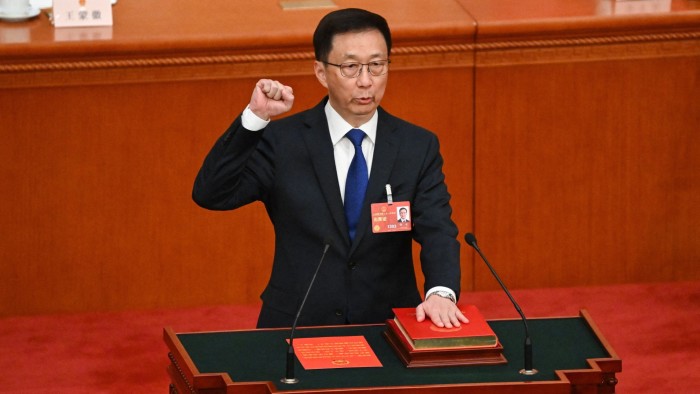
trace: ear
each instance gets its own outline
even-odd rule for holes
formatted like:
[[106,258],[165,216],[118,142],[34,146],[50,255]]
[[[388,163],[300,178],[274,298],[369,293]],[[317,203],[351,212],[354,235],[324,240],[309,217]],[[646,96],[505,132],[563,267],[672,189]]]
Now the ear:
[[314,72],[318,80],[321,84],[323,86],[328,89],[328,86],[326,78],[326,67],[323,63],[319,61],[315,61],[314,66]]

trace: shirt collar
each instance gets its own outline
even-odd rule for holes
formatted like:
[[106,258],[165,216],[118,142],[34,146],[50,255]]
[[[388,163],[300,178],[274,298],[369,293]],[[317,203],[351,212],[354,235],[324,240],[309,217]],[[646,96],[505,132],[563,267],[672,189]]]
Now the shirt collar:
[[324,108],[328,123],[331,139],[334,146],[344,137],[347,132],[354,128],[358,128],[365,132],[370,141],[374,144],[376,140],[376,134],[378,119],[378,111],[375,110],[375,112],[368,122],[358,127],[353,127],[341,117],[335,109],[331,105],[329,99]]

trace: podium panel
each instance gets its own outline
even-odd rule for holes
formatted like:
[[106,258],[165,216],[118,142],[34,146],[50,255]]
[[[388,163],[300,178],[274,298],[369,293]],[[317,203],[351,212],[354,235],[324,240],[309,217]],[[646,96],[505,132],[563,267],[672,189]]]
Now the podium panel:
[[363,368],[304,370],[297,360],[296,375],[300,381],[292,386],[279,383],[285,372],[288,329],[276,329],[190,333],[175,333],[167,327],[164,332],[164,339],[169,349],[171,386],[172,393],[273,393],[289,391],[296,393],[359,393],[379,391],[394,393],[536,393],[540,394],[571,393],[614,393],[617,372],[621,372],[621,361],[599,331],[586,311],[582,310],[579,317],[540,318],[528,320],[534,346],[534,363],[539,373],[533,376],[522,376],[518,371],[522,368],[524,335],[522,321],[513,319],[488,321],[503,345],[508,364],[496,365],[458,366],[411,369],[405,367],[382,335],[386,325],[365,325],[304,328],[297,331],[296,337],[346,336],[363,335],[382,364],[382,368]]

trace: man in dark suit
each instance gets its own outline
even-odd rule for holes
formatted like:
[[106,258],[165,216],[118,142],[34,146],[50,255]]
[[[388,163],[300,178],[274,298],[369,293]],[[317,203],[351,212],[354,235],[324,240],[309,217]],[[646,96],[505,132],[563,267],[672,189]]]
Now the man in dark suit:
[[398,222],[401,223],[406,223],[410,222],[410,220],[407,215],[407,209],[404,207],[403,207],[399,209],[399,213]]
[[[333,11],[321,20],[314,34],[315,74],[329,94],[318,105],[298,114],[270,122],[270,118],[283,114],[291,109],[294,99],[292,88],[277,81],[262,79],[256,84],[249,105],[216,143],[206,158],[195,181],[193,198],[200,206],[215,210],[230,210],[258,200],[264,203],[275,230],[275,253],[271,278],[261,297],[263,303],[257,327],[287,327],[291,325],[317,266],[324,244],[332,243],[300,318],[299,326],[380,323],[393,316],[392,307],[416,307],[417,320],[431,319],[439,327],[457,326],[467,321],[455,304],[460,290],[460,276],[458,231],[451,219],[450,196],[445,185],[438,139],[431,132],[394,117],[379,107],[387,84],[391,38],[387,23],[381,16],[359,9]],[[372,204],[388,204],[389,193],[398,202],[407,202],[412,208],[413,226],[405,226],[406,231],[382,231],[372,226]],[[412,238],[421,244],[421,265],[425,278],[426,299],[422,302],[416,283],[412,254]],[[350,139],[350,134],[360,135],[354,143]]]

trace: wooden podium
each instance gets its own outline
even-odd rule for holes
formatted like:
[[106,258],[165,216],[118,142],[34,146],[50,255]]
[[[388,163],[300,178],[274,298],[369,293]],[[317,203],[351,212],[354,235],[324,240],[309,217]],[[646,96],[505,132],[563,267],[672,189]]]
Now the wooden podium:
[[605,339],[587,312],[583,309],[578,317],[541,318],[528,320],[533,338],[535,366],[540,372],[532,377],[521,376],[517,371],[522,367],[523,337],[521,321],[513,319],[488,321],[502,342],[508,363],[503,365],[489,365],[409,369],[403,365],[384,338],[385,325],[338,326],[299,329],[296,336],[304,337],[361,335],[365,337],[382,364],[382,368],[304,370],[297,361],[296,375],[301,381],[294,385],[285,385],[279,382],[285,371],[286,340],[289,329],[250,330],[218,332],[176,333],[170,328],[164,329],[164,339],[168,347],[170,363],[167,368],[171,379],[170,393],[276,393],[288,391],[296,393],[362,393],[378,391],[396,393],[477,393],[481,394],[522,393],[552,394],[559,393],[615,393],[616,373],[621,371],[621,360]]

